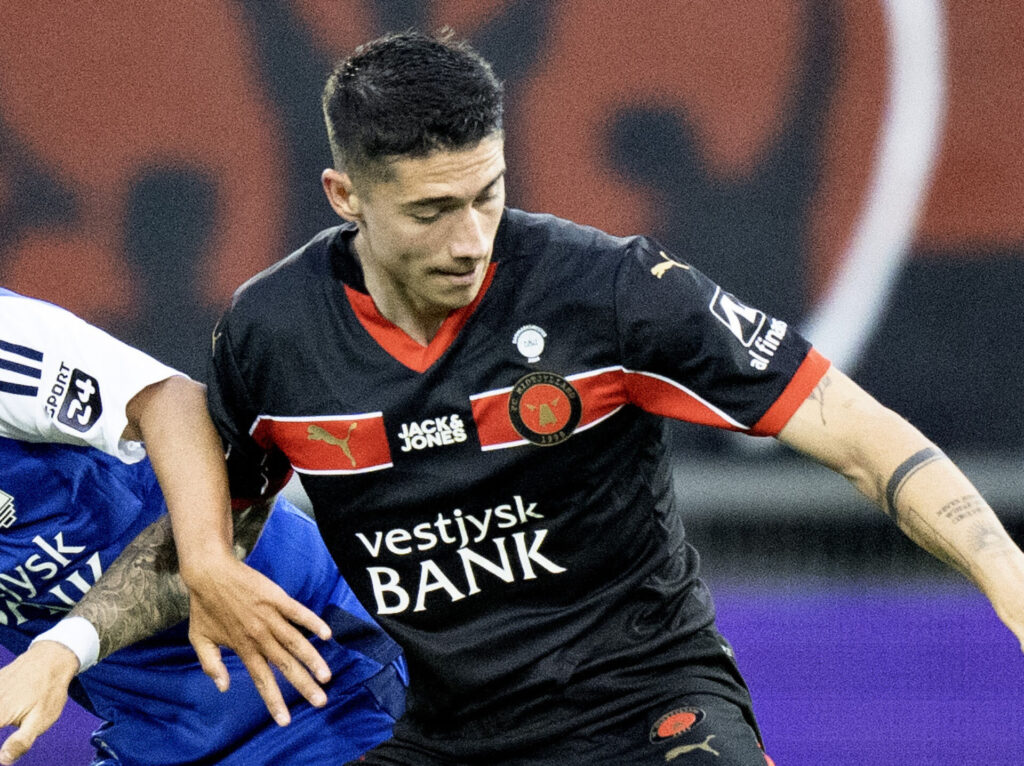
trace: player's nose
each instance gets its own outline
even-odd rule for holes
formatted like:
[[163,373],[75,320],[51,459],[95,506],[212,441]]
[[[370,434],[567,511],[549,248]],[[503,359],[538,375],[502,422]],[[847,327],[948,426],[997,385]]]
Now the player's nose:
[[452,257],[462,259],[482,259],[488,255],[491,244],[490,239],[483,215],[472,206],[458,213],[453,227],[449,250]]

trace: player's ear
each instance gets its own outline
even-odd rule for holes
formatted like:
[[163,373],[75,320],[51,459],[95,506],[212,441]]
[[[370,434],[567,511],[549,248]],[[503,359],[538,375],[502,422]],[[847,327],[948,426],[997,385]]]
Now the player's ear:
[[350,221],[359,221],[362,217],[362,200],[355,190],[351,178],[348,174],[332,168],[328,168],[323,171],[321,178],[325,193],[331,206],[338,215]]

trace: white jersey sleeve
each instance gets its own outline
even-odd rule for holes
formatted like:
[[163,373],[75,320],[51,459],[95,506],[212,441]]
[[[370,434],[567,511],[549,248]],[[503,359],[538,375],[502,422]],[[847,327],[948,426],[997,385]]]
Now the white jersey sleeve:
[[145,455],[144,445],[120,438],[127,424],[126,406],[136,393],[149,385],[181,373],[118,340],[67,311],[52,304],[0,289],[0,436],[35,442],[54,442],[93,446],[128,463],[140,461]]

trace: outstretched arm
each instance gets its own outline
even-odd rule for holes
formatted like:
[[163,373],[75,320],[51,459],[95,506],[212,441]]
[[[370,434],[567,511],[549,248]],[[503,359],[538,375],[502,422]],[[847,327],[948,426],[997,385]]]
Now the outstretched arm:
[[[123,551],[96,583],[73,608],[68,616],[87,619],[96,632],[100,641],[97,660],[184,620],[189,614],[189,596],[178,572],[178,561],[169,517],[165,515],[141,532]],[[55,641],[43,640],[36,642],[0,671],[0,725],[19,726],[0,746],[0,765],[8,766],[30,749],[36,739],[58,719],[66,703],[70,683],[80,669],[79,658],[69,647]],[[269,512],[269,501],[252,507],[234,516],[234,552],[239,559],[244,558],[255,544]]]
[[178,376],[143,389],[128,404],[129,423],[143,439],[167,503],[179,558],[181,575],[190,593],[190,638],[205,672],[225,691],[230,680],[220,656],[220,645],[231,647],[246,666],[271,714],[281,726],[291,719],[270,665],[275,665],[311,704],[322,707],[327,697],[307,669],[322,683],[330,679],[330,669],[299,628],[305,628],[326,640],[332,635],[326,623],[264,576],[237,560],[232,553],[229,493],[221,442],[208,416],[204,387]]
[[1004,624],[1014,633],[1024,650],[1024,556],[975,487],[943,453],[906,420],[880,404],[845,375],[832,368],[779,434],[782,442],[846,476],[857,489],[882,508],[915,543],[964,574],[986,595]]

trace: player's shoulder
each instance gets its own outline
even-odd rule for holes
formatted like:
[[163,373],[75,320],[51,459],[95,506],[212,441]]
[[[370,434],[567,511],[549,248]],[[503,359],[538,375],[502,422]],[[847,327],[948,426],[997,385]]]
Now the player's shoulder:
[[351,228],[352,224],[342,224],[321,231],[301,247],[252,277],[240,286],[233,295],[231,309],[233,315],[253,315],[259,317],[271,316],[279,312],[291,312],[309,302],[311,292],[323,289],[326,284],[332,281],[332,253],[341,234]]
[[66,310],[46,301],[21,294],[5,288],[0,288],[0,311],[5,316],[20,314],[33,315],[65,315],[72,316]]
[[500,260],[519,261],[544,264],[545,270],[560,269],[576,273],[598,270],[617,271],[625,261],[643,259],[643,254],[655,247],[651,239],[641,235],[619,236],[611,234],[593,226],[578,223],[550,214],[535,213],[509,208],[505,214],[498,235],[496,255]]
[[610,255],[627,252],[638,238],[634,236],[625,237],[615,236],[593,226],[582,224],[550,214],[529,212],[509,207],[505,212],[499,237],[505,237],[505,244],[515,245],[520,253],[533,253],[549,249],[557,249],[562,252],[581,252],[593,255],[597,253]]
[[0,287],[0,338],[9,343],[17,343],[19,338],[38,340],[50,333],[62,334],[69,328],[87,324],[84,320],[64,308],[41,299],[28,296]]

